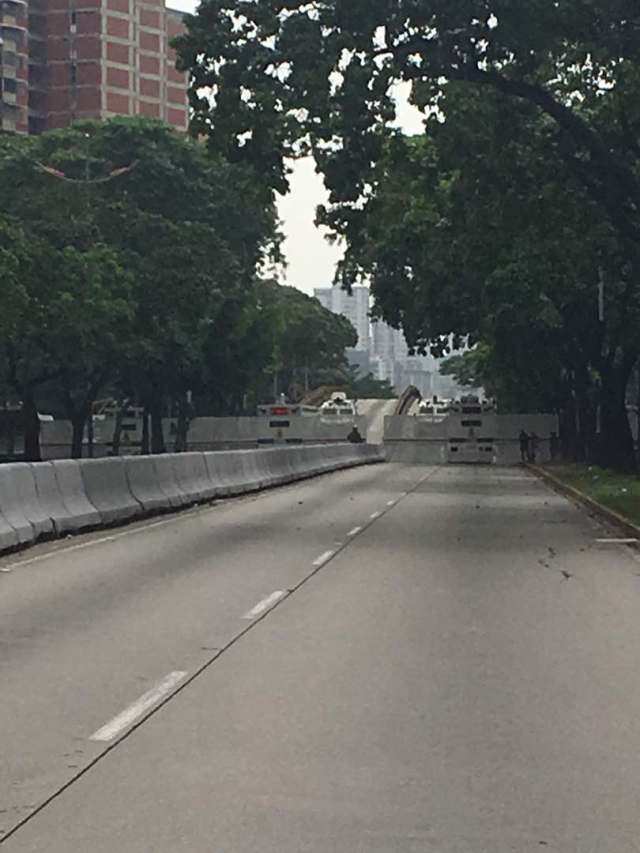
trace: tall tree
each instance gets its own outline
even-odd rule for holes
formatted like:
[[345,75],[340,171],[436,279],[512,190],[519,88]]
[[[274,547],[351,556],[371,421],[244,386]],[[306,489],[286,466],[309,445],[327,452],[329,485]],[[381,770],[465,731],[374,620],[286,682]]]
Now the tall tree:
[[[450,89],[446,98],[456,104],[445,124],[433,119],[427,136],[390,141],[375,173],[375,189],[366,203],[354,209],[350,204],[334,205],[322,218],[346,238],[347,252],[341,271],[347,283],[362,275],[370,276],[379,312],[405,329],[409,343],[421,351],[428,347],[438,355],[448,346],[450,332],[488,343],[492,355],[491,368],[503,370],[503,401],[527,411],[536,406],[563,413],[566,432],[580,428],[570,442],[589,440],[595,427],[595,408],[601,406],[603,442],[600,451],[603,460],[620,468],[633,464],[633,448],[625,407],[625,389],[639,350],[640,299],[624,247],[615,231],[559,156],[550,161],[546,153],[559,144],[555,128],[525,104],[516,110],[499,94],[478,103],[465,88]],[[606,281],[602,320],[599,316],[598,296],[600,269]]]
[[[620,232],[637,244],[640,226],[639,127],[640,10],[635,0],[559,0],[553,3],[541,0],[520,4],[507,0],[374,0],[346,3],[341,0],[297,0],[284,4],[279,0],[248,4],[242,0],[203,0],[196,15],[187,17],[187,33],[177,40],[181,66],[191,71],[195,131],[210,134],[214,146],[234,157],[250,159],[278,187],[284,175],[282,155],[295,151],[296,143],[307,134],[323,157],[331,188],[345,198],[356,198],[366,191],[368,173],[380,151],[379,126],[396,118],[391,89],[398,80],[412,83],[414,103],[423,108],[438,106],[449,81],[473,85],[480,98],[486,89],[528,102],[550,118],[562,132],[566,156],[590,194],[604,207]],[[592,111],[605,99],[608,109]]]
[[[608,275],[608,291],[616,297],[605,334],[599,326],[586,346],[601,345],[587,360],[600,372],[603,430],[609,439],[604,449],[610,463],[620,467],[634,463],[624,403],[627,379],[637,358],[635,310],[625,313],[627,306],[635,306],[640,275],[640,8],[634,0],[567,0],[514,3],[510,0],[372,0],[348,4],[338,0],[245,3],[240,0],[204,0],[178,45],[183,66],[192,72],[192,99],[198,132],[209,132],[211,145],[253,165],[265,181],[279,188],[287,175],[283,158],[310,145],[325,176],[334,209],[327,219],[342,234],[379,187],[381,162],[387,157],[396,112],[392,87],[402,80],[411,84],[413,104],[449,123],[464,100],[455,95],[464,86],[480,112],[500,94],[505,105],[499,143],[517,147],[518,112],[525,103],[546,127],[542,154],[557,176],[556,161],[562,162],[560,192],[570,174],[572,189],[580,189],[590,214],[595,213],[601,232],[613,232],[614,249],[606,244],[575,291],[575,307],[584,286],[592,295],[600,262]],[[388,292],[396,295],[379,301],[381,313],[393,322],[404,323],[409,337],[420,334],[411,315],[424,316],[424,302],[405,305],[410,289],[398,274],[390,278]],[[526,315],[541,304],[532,282],[540,280],[541,264],[534,270],[525,270],[531,293],[518,309]],[[474,152],[468,142],[459,147],[455,167],[463,171]],[[464,254],[471,264],[483,265],[481,248]],[[582,343],[574,345],[573,359],[585,363]],[[391,229],[401,220],[399,206],[385,226]],[[517,330],[504,321],[502,341]],[[396,272],[402,272],[401,252],[396,252]],[[463,332],[471,323],[449,326]],[[483,302],[475,298],[470,303],[477,311]],[[577,383],[588,386],[588,371]],[[477,287],[487,278],[478,270]],[[503,273],[500,280],[506,288],[509,277]],[[529,154],[524,145],[524,169]],[[547,258],[549,269],[557,257]],[[535,324],[521,323],[525,331]],[[577,325],[567,313],[566,322]]]
[[[143,399],[153,419],[154,450],[165,449],[161,427],[164,402],[169,395],[182,402],[203,372],[203,343],[229,300],[251,299],[251,284],[257,266],[278,248],[277,221],[273,206],[259,204],[245,168],[208,156],[202,147],[157,122],[140,119],[116,119],[102,124],[86,122],[32,139],[6,138],[0,142],[0,203],[20,227],[30,248],[31,271],[25,267],[18,278],[28,297],[22,314],[23,328],[8,329],[1,341],[7,354],[6,366],[27,409],[37,383],[56,377],[74,425],[74,453],[81,453],[83,433],[94,401],[107,384],[117,383]],[[8,306],[16,301],[7,291],[0,297]],[[35,445],[28,450],[30,458],[38,456]]]

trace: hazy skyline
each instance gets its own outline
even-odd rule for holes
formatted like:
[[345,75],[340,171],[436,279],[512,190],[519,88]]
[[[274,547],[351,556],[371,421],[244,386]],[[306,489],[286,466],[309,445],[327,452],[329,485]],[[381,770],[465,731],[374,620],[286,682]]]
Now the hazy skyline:
[[[316,207],[328,200],[321,175],[316,174],[314,160],[307,158],[292,164],[291,191],[287,196],[280,199],[278,207],[286,237],[284,249],[288,265],[283,275],[284,282],[312,294],[314,288],[331,286],[336,265],[341,255],[340,245],[330,245],[326,239],[326,230],[317,229],[314,224]],[[399,87],[399,125],[408,133],[420,133],[423,127],[421,113],[407,102],[406,87]],[[167,4],[172,8],[193,12],[198,4],[192,0],[172,0]]]

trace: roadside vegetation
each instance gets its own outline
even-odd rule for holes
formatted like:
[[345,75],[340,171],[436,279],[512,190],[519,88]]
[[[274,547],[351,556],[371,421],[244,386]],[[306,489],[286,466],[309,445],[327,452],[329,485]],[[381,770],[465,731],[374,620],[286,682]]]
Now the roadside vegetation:
[[[210,148],[249,166],[258,180],[280,192],[287,187],[286,157],[311,151],[330,191],[330,202],[317,216],[347,249],[337,277],[346,287],[362,278],[371,282],[378,315],[403,331],[416,351],[447,352],[450,337],[479,344],[481,357],[459,369],[496,391],[503,409],[553,412],[561,417],[564,446],[575,458],[591,458],[619,470],[635,469],[636,459],[626,411],[627,393],[640,357],[640,13],[637,0],[560,0],[503,1],[399,0],[395,2],[344,3],[340,0],[247,3],[242,0],[203,0],[196,14],[187,17],[187,33],[177,40],[180,66],[192,75],[193,130],[207,137]],[[424,133],[408,138],[397,125],[397,83],[409,86],[411,103],[425,113]]]
[[0,133],[0,401],[18,406],[26,459],[39,459],[40,411],[72,422],[74,456],[80,457],[90,435],[91,413],[97,399],[114,399],[124,408],[135,404],[146,409],[143,451],[164,452],[163,416],[169,409],[178,421],[177,449],[185,443],[189,420],[197,414],[220,415],[255,414],[256,403],[271,399],[275,388],[300,398],[308,388],[329,383],[350,389],[357,382],[347,367],[344,350],[357,342],[356,332],[346,319],[334,315],[299,290],[279,285],[272,275],[279,263],[280,236],[273,192],[254,180],[246,164],[233,163],[156,121],[118,117],[105,123],[87,122],[32,138]]
[[566,484],[575,488],[597,502],[627,518],[636,525],[640,525],[640,480],[636,475],[619,473],[592,465],[573,463],[561,463],[544,466],[549,472]]
[[[175,42],[179,67],[191,76],[192,142],[159,124],[139,119],[115,119],[100,126],[84,123],[28,140],[0,134],[0,338],[3,348],[0,382],[24,403],[28,458],[38,458],[36,409],[49,392],[73,423],[77,452],[93,399],[106,393],[140,401],[151,415],[150,449],[164,448],[159,412],[171,400],[184,427],[192,397],[211,414],[243,412],[269,391],[347,383],[343,353],[356,340],[349,324],[324,313],[312,299],[271,285],[281,252],[275,199],[288,189],[290,158],[312,154],[330,195],[316,218],[345,249],[335,280],[347,289],[361,280],[371,284],[375,316],[403,330],[412,350],[442,356],[465,341],[476,348],[446,368],[461,381],[484,386],[504,411],[557,413],[565,456],[624,472],[638,469],[627,407],[640,399],[640,10],[637,0],[527,0],[405,0],[347,3],[342,0],[203,0]],[[408,137],[398,124],[398,84],[424,116],[424,131]]]

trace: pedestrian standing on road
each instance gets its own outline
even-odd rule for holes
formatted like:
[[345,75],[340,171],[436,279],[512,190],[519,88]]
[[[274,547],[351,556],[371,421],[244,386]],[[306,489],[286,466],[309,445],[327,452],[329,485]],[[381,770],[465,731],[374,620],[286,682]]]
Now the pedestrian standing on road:
[[527,461],[529,450],[529,437],[526,431],[522,429],[519,435],[519,442],[521,458],[522,463],[525,463]]
[[556,461],[560,454],[560,440],[556,432],[551,432],[550,441],[550,453],[552,461]]
[[536,433],[534,431],[529,438],[529,454],[528,461],[533,464],[535,464],[538,450],[539,443],[539,439]]

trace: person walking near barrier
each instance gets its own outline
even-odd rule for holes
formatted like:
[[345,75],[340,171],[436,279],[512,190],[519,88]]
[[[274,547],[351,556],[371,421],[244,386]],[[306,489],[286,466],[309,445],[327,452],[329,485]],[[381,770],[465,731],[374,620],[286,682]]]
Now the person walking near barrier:
[[536,433],[534,431],[529,438],[529,446],[528,461],[533,464],[537,463],[536,462],[537,455],[539,444],[539,439]]
[[521,462],[524,463],[528,460],[529,450],[529,436],[526,431],[522,429],[519,435],[519,442],[521,458]]
[[354,424],[351,431],[347,437],[348,441],[355,444],[364,443],[364,439],[360,433],[356,425]]

